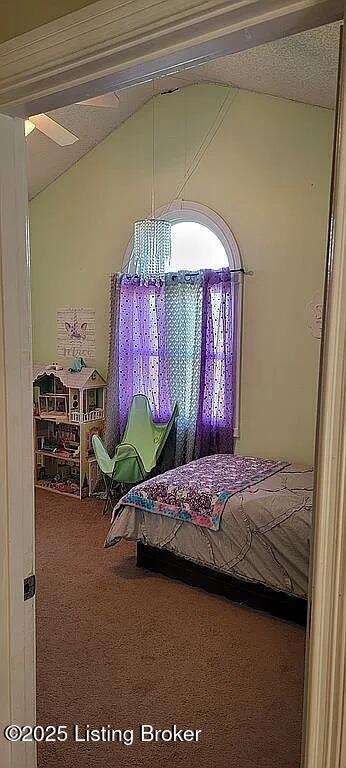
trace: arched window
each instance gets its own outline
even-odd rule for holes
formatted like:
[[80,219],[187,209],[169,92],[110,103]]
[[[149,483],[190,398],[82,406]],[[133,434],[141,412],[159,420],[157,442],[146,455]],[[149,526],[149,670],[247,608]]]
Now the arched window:
[[[190,201],[176,201],[155,211],[155,218],[170,221],[172,226],[171,249],[171,261],[166,266],[166,271],[173,272],[182,270],[219,269],[226,267],[237,270],[243,268],[239,248],[231,229],[219,215],[206,206]],[[124,263],[124,269],[130,273],[136,271],[133,256],[133,239],[132,237],[125,254]]]
[[[171,237],[171,257],[170,262],[166,264],[165,272],[174,273],[182,271],[195,272],[206,269],[220,270],[227,267],[235,271],[242,270],[242,262],[239,248],[231,229],[223,219],[216,212],[201,204],[190,201],[176,201],[155,211],[155,219],[166,220],[172,224]],[[235,347],[237,355],[234,423],[234,436],[239,437],[240,370],[241,342],[242,289],[241,280],[237,294],[237,318]],[[135,264],[133,239],[132,237],[125,252],[124,265],[124,271],[130,273],[140,272],[140,264]]]
[[202,269],[212,268],[217,270],[228,266],[228,259],[223,245],[215,233],[203,224],[193,221],[180,221],[172,224],[171,233],[171,257],[170,264],[166,266],[166,270],[174,272],[187,269],[192,271]]

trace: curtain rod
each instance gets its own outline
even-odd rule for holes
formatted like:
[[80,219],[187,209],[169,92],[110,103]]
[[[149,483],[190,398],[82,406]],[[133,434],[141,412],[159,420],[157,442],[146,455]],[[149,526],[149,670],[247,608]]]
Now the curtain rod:
[[[228,269],[229,272],[234,273],[240,273],[245,275],[246,276],[251,276],[254,274],[253,270],[246,270],[245,268],[241,267],[242,268]],[[201,271],[206,271],[202,269],[202,270],[189,271],[187,270],[179,270],[185,273],[183,274],[189,275],[193,275]],[[209,271],[214,271],[216,272],[221,271],[222,267],[220,270],[211,270]],[[179,274],[177,273],[169,273],[169,272],[165,274]]]
[[[255,272],[251,269],[244,269],[244,267],[239,267],[236,269],[229,269],[228,272],[239,272],[243,275],[249,276],[251,277]],[[203,270],[198,269],[193,272],[186,269],[179,270],[187,275],[197,275],[198,272],[203,272]],[[136,274],[136,272],[124,272],[119,270],[120,274]],[[166,275],[173,274],[178,274],[173,272],[165,272]],[[110,277],[116,273],[111,272]],[[220,272],[217,268],[214,272]]]

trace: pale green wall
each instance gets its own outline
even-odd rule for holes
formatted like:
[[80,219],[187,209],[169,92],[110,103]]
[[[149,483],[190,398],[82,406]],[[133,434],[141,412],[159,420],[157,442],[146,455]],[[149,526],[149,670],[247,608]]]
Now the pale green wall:
[[[312,461],[319,346],[309,330],[307,306],[316,294],[322,294],[333,125],[333,112],[259,94],[242,91],[237,94],[225,120],[187,186],[184,197],[210,206],[228,222],[238,240],[245,266],[254,270],[254,276],[245,278],[244,323],[240,437],[236,451],[249,454],[283,456],[293,460]],[[109,315],[109,273],[120,269],[134,219],[144,217],[150,209],[151,177],[152,109],[150,102],[30,203],[31,220],[34,357],[36,361],[56,360],[56,308],[73,305],[95,307],[97,314],[97,367],[105,373],[107,359]],[[214,122],[229,88],[200,84],[156,99],[156,206],[172,201],[181,183],[185,167],[197,151],[202,140]]]

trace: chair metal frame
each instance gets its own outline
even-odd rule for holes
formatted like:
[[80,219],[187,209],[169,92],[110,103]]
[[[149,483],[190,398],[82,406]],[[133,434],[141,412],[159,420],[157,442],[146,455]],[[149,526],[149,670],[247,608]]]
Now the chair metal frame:
[[[134,485],[130,483],[124,483],[115,482],[114,478],[117,466],[122,461],[127,461],[127,457],[123,457],[114,461],[113,471],[111,476],[101,471],[106,490],[106,497],[102,515],[108,514],[109,508],[112,509],[115,500],[114,491],[114,487],[120,487],[122,496],[124,492],[124,487]],[[142,481],[146,479],[149,476],[144,474],[140,457],[136,448],[131,443],[122,443],[123,446],[127,446],[134,450],[136,454],[136,458],[141,476]]]
[[[101,470],[102,475],[106,491],[106,497],[103,512],[104,516],[114,505],[116,498],[114,491],[116,487],[120,487],[121,495],[125,493],[125,488],[132,487],[138,483],[128,483],[115,481],[115,476],[117,468],[120,462],[128,460],[128,457],[122,457],[114,460],[112,475],[105,473]],[[178,407],[176,402],[170,418],[166,423],[167,427],[170,425],[164,440],[157,455],[155,468],[151,472],[146,473],[139,453],[136,447],[131,443],[121,442],[121,446],[130,448],[136,454],[132,458],[136,459],[137,465],[141,476],[140,483],[155,475],[155,470],[159,459],[163,452],[178,412]],[[137,393],[134,397],[141,397],[145,398],[150,406],[147,396],[141,393]],[[124,434],[127,431],[125,426]]]

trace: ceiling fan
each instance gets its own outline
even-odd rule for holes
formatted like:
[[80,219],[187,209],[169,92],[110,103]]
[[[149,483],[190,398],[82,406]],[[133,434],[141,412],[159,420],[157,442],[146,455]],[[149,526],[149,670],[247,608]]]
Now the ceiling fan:
[[[80,139],[47,114],[42,113],[31,117],[25,120],[25,136],[27,136],[36,128],[51,139],[60,146],[65,146],[73,144]],[[118,106],[119,102],[119,98],[116,93],[112,92],[107,94],[91,98],[78,103],[79,105],[89,107],[114,108]]]

